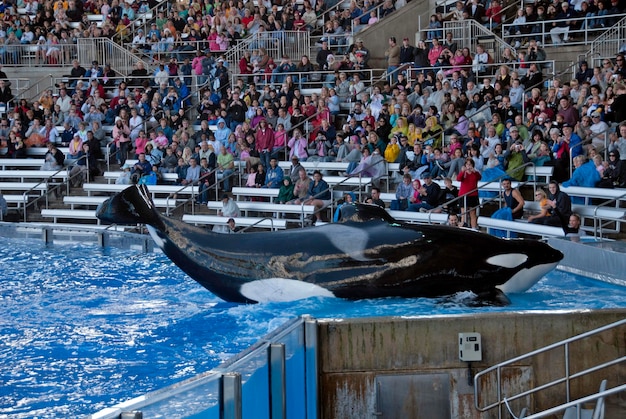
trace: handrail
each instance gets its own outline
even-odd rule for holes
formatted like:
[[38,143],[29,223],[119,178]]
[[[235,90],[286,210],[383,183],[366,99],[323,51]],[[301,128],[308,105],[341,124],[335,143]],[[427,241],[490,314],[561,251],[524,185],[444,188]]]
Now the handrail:
[[502,16],[502,19],[500,25],[504,24],[505,19],[506,17],[505,15],[508,10],[511,9],[515,8],[515,12],[520,6],[520,4],[514,1],[512,1],[512,2],[504,7],[497,13],[489,18],[489,26],[493,31],[494,27],[493,18],[496,16]]
[[609,223],[616,221],[610,220],[605,223],[598,222],[600,219],[597,214],[600,209],[605,207],[613,203],[618,203],[619,201],[626,200],[626,191],[624,194],[616,198],[610,199],[600,204],[595,206],[594,211],[594,237],[602,239],[603,237],[603,226]]
[[[566,389],[566,401],[570,404],[570,381],[575,378],[581,377],[589,373],[597,371],[626,361],[626,355],[614,360],[590,367],[573,374],[569,370],[569,358],[570,354],[569,345],[572,343],[611,329],[621,326],[626,325],[626,319],[618,321],[595,329],[527,353],[523,355],[507,360],[485,369],[474,376],[474,402],[475,408],[481,412],[487,411],[497,407],[501,410],[505,403],[503,399],[502,390],[502,369],[507,366],[511,365],[555,349],[563,348],[565,360],[564,365],[565,369],[563,378],[560,378],[539,386],[535,385],[532,389],[525,391],[517,395],[507,397],[508,401],[516,400],[530,395],[559,384],[565,383]],[[496,373],[497,380],[496,387],[498,401],[484,406],[480,406],[481,378],[493,372]]]
[[[355,26],[354,22],[356,19],[360,20],[364,16],[371,14],[372,10],[376,12],[377,23],[380,22],[381,17],[380,16],[380,11],[384,5],[384,2],[382,2],[377,5],[365,11],[360,15],[355,18],[351,18],[351,31],[350,36],[354,36],[358,33],[365,28],[361,28],[355,31]],[[363,26],[368,27],[372,25],[360,25],[360,24],[356,27]],[[399,9],[395,9],[394,12],[398,10]]]
[[[576,407],[577,409],[581,406],[588,403],[596,401],[601,398],[616,394],[621,393],[626,391],[626,383],[607,390],[577,399],[573,401],[566,403],[532,415],[524,416],[524,419],[536,419],[548,417],[554,417],[556,413],[563,411],[571,407]],[[579,418],[583,416],[575,416]]]
[[[19,92],[16,99],[26,98],[30,93],[33,89],[35,91],[35,95],[41,95],[40,86],[41,84],[45,84],[44,80],[48,79],[50,87],[53,83],[51,81],[53,76],[50,73],[49,75],[43,76],[36,80],[32,81],[29,87]],[[30,103],[31,100],[34,96],[31,97],[27,99]],[[47,86],[44,90],[49,88]]]
[[[170,216],[170,198],[174,200],[174,204],[176,200],[174,197],[180,192],[184,190],[189,187],[198,186],[198,196],[200,193],[199,186],[204,179],[209,178],[212,174],[216,174],[218,168],[215,168],[210,171],[200,176],[197,180],[186,185],[182,185],[181,188],[174,192],[169,194],[166,198],[166,215]],[[196,196],[193,189],[192,191],[191,197],[186,200],[181,204],[175,206],[172,210],[175,210],[182,206],[191,201],[192,205],[192,214],[195,214],[195,202]],[[216,175],[216,182],[212,184],[207,187],[207,191],[214,186],[216,187],[216,197],[217,199],[218,190],[217,186],[219,183]]]
[[[614,57],[621,47],[623,38],[622,34],[626,28],[626,14],[624,17],[614,25],[607,29],[592,42],[589,50],[584,57],[589,58],[597,55],[601,57],[607,57],[609,56]],[[608,17],[617,15],[607,15]]]
[[[463,200],[465,211],[462,215],[467,214],[473,210],[478,208],[484,205],[484,203],[474,207],[468,208],[467,205],[467,198],[471,193],[483,190],[493,183],[499,183],[499,195],[502,195],[502,190],[501,181],[506,178],[510,177],[509,173],[505,173],[491,180],[485,182],[485,184],[473,189],[466,194],[459,196],[441,204],[437,208],[447,206],[458,201]],[[512,170],[519,170],[528,167],[535,166],[533,162],[528,162]],[[523,186],[531,182],[529,181],[521,181],[519,186]],[[533,188],[536,189],[536,185],[533,181]]]
[[[132,39],[135,35],[139,29],[142,29],[146,35],[148,34],[147,25],[155,21],[158,14],[159,9],[162,9],[164,5],[168,4],[166,0],[158,2],[155,6],[144,12],[136,12],[135,16],[136,18],[124,27],[128,32],[128,36]],[[112,41],[122,46],[122,31],[115,33],[112,37]],[[150,14],[153,16],[149,19],[146,19],[146,15]]]
[[514,56],[516,56],[516,48],[510,45],[499,36],[483,25],[471,19],[470,20],[456,21],[450,21],[444,22],[442,30],[446,32],[453,32],[453,38],[460,41],[464,46],[473,47],[478,44],[479,38],[484,37],[492,39],[497,43],[500,48],[495,48],[493,52],[494,56],[493,57],[494,61],[498,61],[504,48],[510,48]]
[[243,228],[242,230],[238,231],[238,233],[242,233],[252,228],[266,220],[269,220],[271,224],[271,230],[274,231],[274,219],[271,217],[266,217],[259,219],[259,220],[252,224]]
[[[65,184],[69,193],[69,182],[71,181],[70,172],[70,167],[74,167],[79,161],[85,158],[86,160],[87,156],[86,154],[77,159],[70,165],[66,167],[65,166],[61,168],[46,178],[39,181],[31,188],[23,193],[22,196],[24,200],[24,222],[28,221],[27,220],[27,207],[33,205],[43,197],[35,198],[32,202],[28,202],[28,197],[30,193],[36,190],[40,185],[44,183],[48,186],[54,178],[57,175],[63,171],[67,171],[67,176]],[[48,192],[51,192],[47,190],[45,194],[46,200],[46,209],[48,206]],[[78,173],[73,176],[82,176],[82,173]],[[55,188],[59,188],[56,185]]]
[[[277,73],[277,75],[283,78],[287,76],[297,76],[298,80],[293,82],[294,86],[302,85],[301,89],[307,89],[306,84],[315,85],[323,84],[322,85],[328,84],[327,83],[322,76],[329,75],[335,74],[335,72],[350,74],[358,74],[369,73],[370,75],[369,79],[366,77],[361,80],[364,84],[368,82],[374,84],[374,73],[379,69],[367,68],[369,69],[355,70],[341,70],[337,71],[333,70],[325,70],[327,71],[319,70],[314,73],[322,75],[321,79],[316,81],[308,80],[303,83],[300,80],[302,75],[310,75],[311,72],[302,71],[286,72]],[[262,73],[258,75],[261,80],[255,83],[256,86],[279,85],[282,83],[272,83],[271,80],[274,73]],[[254,74],[244,74],[232,71],[231,74],[231,80],[234,81],[241,78],[256,75]],[[266,77],[270,81],[265,81]],[[311,89],[317,88],[319,87],[311,87]]]
[[[619,19],[621,20],[626,17],[625,13],[600,16],[586,17],[574,17],[568,20],[574,22],[585,22],[585,28],[581,29],[573,29],[570,27],[568,31],[568,35],[583,35],[581,41],[568,41],[568,45],[582,44],[587,45],[598,37],[591,36],[594,33],[601,34],[608,30],[605,27],[589,28],[589,21],[596,20],[608,20]],[[533,35],[540,35],[542,45],[546,45],[546,36],[550,35],[550,30],[553,26],[554,23],[562,23],[562,21],[557,19],[558,20],[550,20],[530,22],[524,25],[541,26],[541,31]],[[517,26],[517,24],[509,23],[511,24],[502,24],[502,33],[513,26]],[[550,39],[550,44],[552,44]]]

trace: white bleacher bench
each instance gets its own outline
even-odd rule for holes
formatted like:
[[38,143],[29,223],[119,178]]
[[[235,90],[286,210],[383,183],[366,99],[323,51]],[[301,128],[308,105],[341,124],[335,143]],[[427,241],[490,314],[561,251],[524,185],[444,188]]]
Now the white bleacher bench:
[[[151,185],[147,187],[154,201],[156,195],[168,195],[176,193],[180,195],[188,196],[193,194],[198,195],[198,186],[189,186],[183,189],[183,186],[173,185]],[[84,183],[83,186],[83,190],[88,193],[88,196],[95,192],[112,194],[120,192],[129,187],[131,185],[113,184]]]
[[[316,170],[325,171],[346,172],[350,162],[327,162],[315,161],[307,162],[309,161],[299,162],[305,170],[310,174]],[[290,170],[292,166],[291,162],[283,162],[285,161],[279,163],[279,167],[286,171]]]
[[[107,181],[109,183],[113,183],[119,178],[122,173],[125,173],[122,171],[108,171],[104,172],[103,176]],[[175,173],[165,173],[161,174],[163,180],[167,182],[176,182],[178,179],[178,175]]]
[[32,159],[28,158],[24,159],[0,158],[0,166],[1,170],[7,170],[8,167],[21,168],[40,168],[43,164],[43,159]]
[[[201,125],[197,124],[193,124],[192,126],[195,132],[200,131],[201,127]],[[217,125],[208,125],[209,130],[214,132],[217,131]]]
[[439,213],[425,212],[427,213],[409,211],[387,210],[388,213],[395,219],[401,221],[406,221],[412,223],[444,224],[447,222],[448,215],[444,213]]
[[589,187],[570,186],[572,187],[561,187],[560,190],[572,197],[580,197],[584,198],[586,204],[590,204],[590,199],[595,198],[605,200],[615,200],[615,206],[617,207],[620,202],[626,201],[626,189],[620,188],[616,189],[612,189]]
[[563,229],[559,227],[548,226],[523,222],[524,221],[514,221],[495,219],[489,217],[479,216],[478,219],[478,226],[482,228],[491,228],[505,230],[509,233],[513,232],[534,235],[542,237],[561,237],[565,236]]
[[[601,222],[600,226],[604,232],[611,233],[619,233],[621,230],[621,223],[626,221],[626,209],[613,207],[599,207],[591,205],[572,204],[572,211],[581,217],[581,229],[588,231],[592,231],[594,228],[585,221],[590,220],[592,224],[595,217]],[[539,203],[536,201],[526,201],[523,210],[534,213],[539,213],[540,211]],[[608,228],[609,224],[613,225],[613,228]]]
[[388,163],[388,172],[391,174],[395,173],[400,171],[400,163]]
[[241,187],[232,187],[232,193],[236,198],[237,201],[241,201],[243,197],[244,198],[255,197],[270,198],[272,200],[278,196],[279,190],[278,188],[263,188]]
[[[48,148],[46,147],[27,147],[26,152],[27,156],[34,157],[44,157],[47,152],[48,152]],[[63,153],[66,157],[69,155],[69,147],[57,147],[57,149]],[[42,163],[43,165],[43,160]]]
[[[77,206],[96,206],[100,204],[110,198],[107,196],[65,196],[63,199],[64,204],[69,205],[72,210]],[[159,208],[174,208],[177,204],[177,200],[173,199],[161,198],[157,198],[153,200],[154,205]]]
[[300,89],[302,96],[310,96],[314,94],[319,94],[321,90],[320,88],[302,88],[304,89]]
[[100,224],[100,220],[96,216],[96,210],[83,210],[61,209],[41,209],[41,216],[45,218],[52,218],[55,225],[59,219],[81,219],[92,220],[97,222],[97,224]]
[[34,179],[45,180],[50,178],[64,181],[68,179],[69,175],[67,171],[65,170],[59,172],[55,171],[39,170],[0,170],[0,179],[19,179],[23,182],[27,179]]
[[97,26],[97,27],[101,27],[104,21],[104,16],[100,14],[88,14],[87,17],[88,21],[91,22],[95,22]]
[[537,183],[540,181],[543,183],[548,184],[551,180],[552,174],[553,176],[554,167],[550,166],[530,166],[525,168],[525,174],[527,177],[527,179]]
[[[254,225],[255,228],[261,228],[277,230],[282,229],[286,229],[286,220],[282,219],[273,219],[253,217],[237,217],[234,218],[236,226],[245,227]],[[187,223],[197,225],[227,225],[228,217],[213,215],[198,215],[184,214],[182,220]]]
[[[240,210],[247,216],[249,211],[253,211],[267,213],[273,213],[277,214],[275,218],[281,218],[281,214],[299,214],[310,215],[314,213],[315,209],[314,205],[294,205],[278,204],[254,201],[238,201],[237,204]],[[207,203],[207,207],[212,210],[222,210],[222,201],[211,201]]]
[[4,198],[7,204],[8,209],[15,209],[19,210],[23,208],[26,202],[27,204],[28,200],[28,196],[22,195],[3,195]]
[[334,176],[325,176],[323,178],[330,187],[343,186],[354,187],[356,186],[361,187],[365,190],[369,190],[372,185],[372,177],[356,177]]
[[48,187],[47,183],[31,182],[0,182],[0,191],[22,191],[26,192],[31,190],[39,192],[43,195],[47,191]]

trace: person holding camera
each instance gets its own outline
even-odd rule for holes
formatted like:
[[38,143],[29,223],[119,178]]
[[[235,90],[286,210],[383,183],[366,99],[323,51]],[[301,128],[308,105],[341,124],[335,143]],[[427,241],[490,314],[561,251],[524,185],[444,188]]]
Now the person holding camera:
[[471,228],[478,229],[476,208],[479,206],[478,188],[478,183],[482,177],[480,173],[475,168],[475,161],[471,158],[467,158],[463,167],[457,177],[457,181],[461,182],[459,193],[459,196],[465,197],[461,200],[462,210],[462,217],[463,223],[466,223],[467,213],[469,213],[470,223]]
[[125,163],[130,147],[131,149],[130,129],[126,121],[119,117],[117,117],[112,131],[112,135],[117,153],[117,162],[121,167]]
[[511,145],[505,150],[504,157],[506,164],[507,173],[513,178],[519,181],[523,179],[525,172],[523,165],[530,161],[525,150],[522,140],[519,136],[519,132],[517,126],[512,126],[509,130],[511,137],[509,144]]

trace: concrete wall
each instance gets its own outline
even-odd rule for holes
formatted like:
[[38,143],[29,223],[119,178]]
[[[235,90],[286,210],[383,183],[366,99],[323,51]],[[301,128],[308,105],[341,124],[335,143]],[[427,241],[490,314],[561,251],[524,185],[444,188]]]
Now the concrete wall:
[[[386,59],[384,55],[385,50],[389,47],[388,40],[391,36],[395,36],[399,45],[401,45],[403,37],[407,37],[411,40],[410,44],[414,46],[416,33],[419,29],[419,15],[429,16],[434,11],[434,1],[430,0],[413,0],[398,11],[387,17],[372,27],[362,31],[356,36],[363,39],[365,45],[370,51],[370,58],[369,63],[372,68],[387,68]],[[428,26],[428,18],[422,17],[422,27]]]
[[[453,418],[497,418],[497,409],[481,415],[474,407],[473,387],[468,384],[468,365],[458,359],[458,332],[478,332],[482,334],[483,361],[472,363],[473,374],[498,363],[626,317],[626,308],[591,312],[497,313],[459,316],[423,317],[413,319],[395,318],[380,318],[332,321],[321,320],[319,325],[321,408],[323,418],[371,418],[376,407],[375,376],[387,374],[426,374],[447,373],[450,377],[450,410]],[[513,366],[502,372],[508,394],[515,394],[563,376],[564,362],[562,349],[553,351]],[[626,355],[626,326],[571,345],[570,372],[579,371],[602,360],[607,361]],[[626,365],[621,365],[574,381],[572,385],[572,397],[577,398],[597,391],[601,379],[609,378],[609,388],[626,382]],[[537,397],[514,404],[518,414],[522,407],[529,407],[533,413],[565,402],[565,386],[556,386]],[[485,382],[482,387],[495,396],[489,402],[496,402],[494,382]]]

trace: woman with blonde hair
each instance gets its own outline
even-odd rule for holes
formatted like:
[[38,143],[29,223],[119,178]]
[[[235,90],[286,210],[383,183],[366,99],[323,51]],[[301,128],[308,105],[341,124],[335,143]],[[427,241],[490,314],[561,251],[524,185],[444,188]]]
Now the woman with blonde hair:
[[527,219],[528,222],[531,222],[532,220],[548,216],[548,207],[549,209],[547,195],[543,189],[536,189],[534,196],[534,200],[539,203],[540,212],[538,214],[530,215]]

